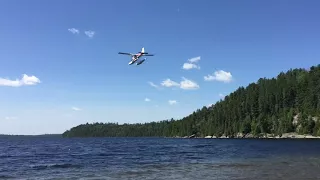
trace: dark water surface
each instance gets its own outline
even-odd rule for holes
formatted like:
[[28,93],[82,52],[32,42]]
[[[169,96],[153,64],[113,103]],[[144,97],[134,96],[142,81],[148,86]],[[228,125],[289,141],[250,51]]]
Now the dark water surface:
[[105,179],[109,180],[118,179],[122,180],[129,179],[159,179],[163,180],[172,179],[198,180],[202,179],[237,180],[285,179],[292,180],[320,179],[320,139],[305,140],[283,139],[189,139],[157,138],[76,138],[66,139],[54,137],[42,138],[18,137],[20,138],[0,138],[0,178],[23,179]]

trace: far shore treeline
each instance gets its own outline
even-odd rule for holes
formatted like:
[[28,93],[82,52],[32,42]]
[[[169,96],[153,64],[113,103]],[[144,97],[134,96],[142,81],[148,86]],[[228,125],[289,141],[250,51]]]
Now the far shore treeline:
[[0,134],[0,138],[11,138],[18,137],[16,138],[25,137],[31,138],[29,137],[33,138],[32,137],[38,138],[41,137],[45,138],[52,137],[56,138],[54,137],[62,137],[62,134],[48,134],[32,135],[23,135],[7,134]]
[[197,137],[214,136],[219,137],[223,136],[230,137],[243,136],[249,134],[255,137],[268,134],[268,135],[281,137],[285,133],[307,134],[320,137],[320,64],[309,69],[291,69],[286,72],[281,72],[278,76],[271,79],[261,78],[255,83],[251,83],[246,87],[241,87],[210,107],[204,107],[179,120],[166,120],[141,124],[127,124],[119,125],[115,123],[103,123],[83,124],[72,128],[61,135],[64,137],[140,137],[144,136],[167,137],[183,137],[193,135]]

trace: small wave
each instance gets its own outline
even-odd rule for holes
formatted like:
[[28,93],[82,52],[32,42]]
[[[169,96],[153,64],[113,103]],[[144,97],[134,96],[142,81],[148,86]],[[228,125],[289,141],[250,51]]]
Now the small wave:
[[92,157],[96,156],[100,157],[100,156],[102,157],[117,156],[130,155],[130,153],[123,153],[119,152],[115,153],[111,152],[112,153],[102,153],[92,154],[88,153],[78,154],[70,154],[70,156],[77,157],[85,157],[92,156]]
[[9,158],[14,157],[16,156],[10,155],[0,155],[0,158]]
[[43,165],[38,165],[32,166],[33,169],[40,170],[51,168],[80,168],[81,166],[82,165],[70,164],[65,163],[67,164],[59,164]]
[[8,179],[15,178],[15,177],[7,175],[1,175],[0,173],[0,179]]
[[234,163],[227,163],[223,164],[215,164],[211,166],[215,167],[219,167],[217,168],[222,167],[220,168],[225,167],[230,167],[230,168],[234,167],[238,168],[242,168],[249,167],[247,168],[251,167],[255,167],[258,165],[254,164],[248,164]]
[[99,153],[94,156],[97,156],[107,157],[112,156],[110,157],[114,156],[121,155],[127,155],[124,153],[118,153],[120,154],[114,153]]
[[214,145],[208,144],[205,144],[201,145],[197,145],[191,146],[194,148],[204,148],[211,147]]

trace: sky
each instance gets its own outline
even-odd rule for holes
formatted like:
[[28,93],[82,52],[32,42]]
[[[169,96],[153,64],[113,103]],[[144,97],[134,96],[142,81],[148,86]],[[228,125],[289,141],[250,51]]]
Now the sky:
[[[0,2],[0,134],[22,134],[29,135],[51,133],[61,133],[73,127],[84,123],[101,122],[138,123],[183,118],[198,109],[215,103],[241,86],[246,86],[262,77],[271,78],[291,68],[306,68],[319,64],[320,26],[318,6],[320,1],[313,0],[305,1],[301,0],[263,1],[248,0],[242,1],[219,1],[205,0],[201,1],[181,0],[164,1],[128,0],[93,1],[46,1],[34,0],[26,1],[8,0]],[[128,65],[131,57],[117,54],[121,52],[138,53],[143,46],[146,52],[155,54],[140,65]]]

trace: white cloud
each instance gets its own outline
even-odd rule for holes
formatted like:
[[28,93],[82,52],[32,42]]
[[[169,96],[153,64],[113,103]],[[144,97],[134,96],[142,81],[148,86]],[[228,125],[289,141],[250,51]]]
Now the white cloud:
[[167,87],[180,87],[182,89],[186,90],[199,89],[200,87],[197,83],[184,77],[181,78],[183,79],[180,83],[170,80],[172,79],[167,79],[162,82],[161,85]]
[[170,100],[167,102],[171,105],[177,104],[177,101],[175,100]]
[[183,77],[183,81],[180,82],[180,88],[182,89],[189,90],[198,89],[200,88],[198,84],[195,82],[191,80],[187,79]]
[[200,66],[190,63],[184,63],[182,69],[188,70],[191,69],[200,69]]
[[161,84],[162,86],[169,87],[180,86],[180,84],[176,82],[171,80],[172,79],[168,79],[164,80]]
[[232,76],[230,72],[222,71],[224,70],[220,70],[213,73],[215,74],[212,75],[204,76],[204,80],[207,81],[212,81],[214,80],[223,82],[227,83],[232,81]]
[[95,32],[90,30],[88,31],[83,32],[90,38],[92,38],[95,34]]
[[222,98],[224,98],[224,94],[219,93],[219,97]]
[[17,117],[9,116],[5,117],[6,120],[12,120],[19,119]]
[[208,108],[214,105],[212,104],[210,104],[206,106]]
[[148,98],[145,98],[146,103],[147,102],[152,101]]
[[188,58],[188,62],[184,63],[182,69],[188,70],[193,69],[200,69],[200,66],[199,66],[193,63],[198,63],[196,62],[200,61],[200,56],[196,57],[193,58],[189,59]]
[[73,107],[71,108],[75,111],[81,111],[81,109],[77,107]]
[[195,57],[188,60],[190,63],[198,63],[196,62],[200,61],[201,57],[199,56],[197,57]]
[[36,76],[29,76],[25,74],[23,74],[21,79],[12,80],[4,78],[0,78],[0,86],[4,86],[17,87],[31,85],[35,85],[41,82],[40,81]]
[[74,28],[69,28],[68,31],[74,34],[79,34],[79,30]]
[[148,82],[150,86],[157,88],[158,88],[158,85],[157,85],[152,82]]

